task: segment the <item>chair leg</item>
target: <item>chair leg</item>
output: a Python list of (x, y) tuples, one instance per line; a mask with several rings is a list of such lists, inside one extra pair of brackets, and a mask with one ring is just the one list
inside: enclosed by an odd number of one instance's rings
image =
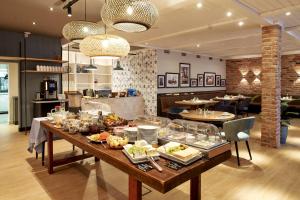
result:
[(238, 145), (236, 141), (235, 140), (235, 145), (237, 158), (238, 166), (240, 166), (240, 162), (238, 149)]
[(45, 150), (45, 142), (43, 142), (42, 145), (42, 166), (44, 166)]
[(83, 151), (82, 149), (82, 155), (86, 154), (85, 153), (84, 149)]
[(38, 159), (38, 153), (36, 151), (36, 159)]
[(245, 143), (246, 141), (246, 144), (250, 158), (251, 161), (252, 159), (252, 157), (249, 145), (248, 141), (246, 139)]
[(72, 145), (72, 150), (75, 151), (75, 145)]

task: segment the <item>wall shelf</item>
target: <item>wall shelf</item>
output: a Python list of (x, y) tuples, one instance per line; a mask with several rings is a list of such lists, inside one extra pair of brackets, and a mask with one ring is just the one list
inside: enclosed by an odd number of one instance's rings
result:
[(25, 61), (38, 62), (45, 62), (60, 63), (66, 63), (69, 61), (58, 60), (52, 59), (36, 58), (26, 58), (26, 59), (23, 57), (14, 57), (4, 56), (0, 56), (0, 60), (15, 61), (23, 61), (27, 60)]
[(24, 70), (20, 72), (25, 73), (42, 73), (57, 74), (63, 74), (67, 72), (61, 72), (47, 71), (43, 71), (29, 70)]

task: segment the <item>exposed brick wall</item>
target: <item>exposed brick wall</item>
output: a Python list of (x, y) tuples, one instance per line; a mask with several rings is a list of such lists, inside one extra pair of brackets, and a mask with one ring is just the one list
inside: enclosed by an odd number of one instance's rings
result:
[[(256, 80), (255, 82), (256, 77), (253, 72), (258, 73), (256, 72), (261, 71), (261, 67), (262, 63), (261, 58), (247, 58), (243, 59), (235, 59), (226, 61), (226, 78), (227, 76), (226, 84), (228, 93), (254, 94), (261, 94), (261, 82)], [(295, 68), (296, 62), (300, 62), (300, 54), (295, 55), (283, 55), (281, 58), (281, 86), (282, 92), (281, 90), (282, 95), (287, 95), (285, 94), (291, 95), (300, 96), (300, 77), (299, 80)], [(242, 81), (243, 77), (240, 71), (241, 68), (245, 68), (248, 67), (248, 72), (245, 77), (246, 81)], [(258, 78), (260, 81), (262, 77), (261, 73)]]
[(281, 27), (278, 25), (271, 26), (266, 26), (262, 28), (262, 78), (261, 82), (262, 98), (262, 110), (261, 115), (262, 119), (261, 134), (261, 143), (262, 145), (276, 148), (280, 146), (280, 119), (281, 85)]
[(227, 60), (226, 63), (226, 88), (228, 93), (254, 94), (262, 93), (261, 92), (261, 85), (260, 81), (255, 81), (256, 77), (254, 73), (254, 72), (257, 73), (261, 71), (261, 58), (248, 58), (246, 59)]

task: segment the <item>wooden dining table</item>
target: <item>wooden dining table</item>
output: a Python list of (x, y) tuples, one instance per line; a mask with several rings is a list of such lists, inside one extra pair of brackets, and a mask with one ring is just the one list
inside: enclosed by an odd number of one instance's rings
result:
[(186, 112), (182, 112), (181, 111), (180, 116), (186, 119), (197, 121), (210, 122), (223, 122), (231, 120), (235, 118), (236, 117), (234, 114), (226, 112), (220, 111), (209, 111), (205, 113), (203, 112), (201, 113), (197, 110), (194, 110)]
[[(54, 127), (49, 121), (44, 121), (40, 124), (47, 130), (48, 166), (48, 173), (50, 174), (54, 173), (54, 167), (73, 162), (77, 160), (94, 156), (108, 163), (127, 174), (129, 177), (128, 187), (129, 191), (128, 196), (129, 200), (142, 200), (142, 183), (143, 183), (153, 188), (162, 193), (165, 193), (185, 182), (190, 180), (190, 200), (197, 200), (201, 199), (201, 174), (206, 171), (231, 158), (231, 151), (230, 144), (226, 144), (226, 148), (216, 156), (208, 159), (202, 159), (197, 161), (190, 165), (185, 166), (177, 171), (166, 167), (168, 160), (161, 158), (157, 162), (163, 169), (162, 173), (154, 169), (147, 172), (139, 170), (136, 165), (132, 164), (122, 151), (103, 147), (103, 145), (99, 144), (90, 143), (86, 137), (78, 133), (76, 134), (70, 134)], [(53, 135), (55, 134), (76, 146), (89, 153), (88, 154), (63, 159), (61, 160), (54, 160), (53, 149)]]
[(220, 101), (212, 100), (204, 100), (200, 99), (202, 100), (194, 100), (196, 101), (191, 100), (187, 100), (175, 101), (175, 104), (187, 106), (189, 106), (191, 109), (192, 110), (196, 109), (202, 106), (213, 105), (219, 102)]

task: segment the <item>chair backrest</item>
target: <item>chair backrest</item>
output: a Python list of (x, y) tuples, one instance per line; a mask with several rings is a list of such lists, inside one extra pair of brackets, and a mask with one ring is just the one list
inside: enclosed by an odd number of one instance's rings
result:
[(244, 132), (249, 135), (250, 133), (250, 129), (252, 129), (254, 124), (255, 118), (256, 117), (248, 117), (246, 118), (238, 119), (236, 120), (228, 121), (223, 124), (223, 129), (225, 133), (225, 138), (230, 141), (238, 141), (238, 136), (236, 135), (240, 132)]
[(238, 105), (239, 108), (243, 108), (248, 107), (251, 101), (251, 99), (250, 98), (246, 98), (246, 99), (241, 100)]

